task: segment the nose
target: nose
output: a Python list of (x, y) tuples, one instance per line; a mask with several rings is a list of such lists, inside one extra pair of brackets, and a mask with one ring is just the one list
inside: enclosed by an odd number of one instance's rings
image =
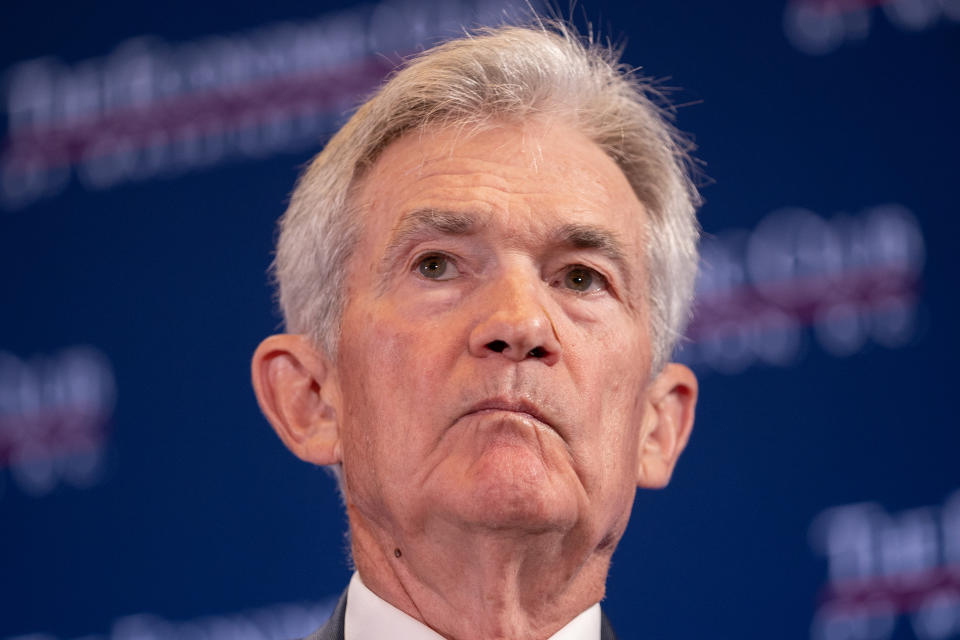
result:
[(537, 360), (551, 366), (559, 361), (562, 349), (553, 323), (545, 307), (549, 302), (543, 289), (546, 285), (537, 277), (536, 282), (525, 283), (521, 277), (514, 276), (498, 279), (485, 285), (486, 293), (478, 303), (481, 309), (480, 319), (471, 332), (469, 338), (469, 352), (476, 357), (502, 356), (517, 363), (526, 360)]

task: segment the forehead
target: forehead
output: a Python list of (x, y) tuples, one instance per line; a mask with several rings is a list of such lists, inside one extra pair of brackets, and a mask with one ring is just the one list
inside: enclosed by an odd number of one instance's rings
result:
[(500, 231), (517, 241), (548, 233), (563, 225), (590, 225), (618, 237), (627, 249), (639, 257), (643, 250), (646, 213), (621, 170), (603, 150), (577, 130), (559, 121), (534, 121), (521, 124), (494, 125), (472, 134), (450, 127), (408, 133), (389, 145), (358, 184), (354, 195), (364, 218), (364, 243), (369, 251), (386, 242), (405, 217), (426, 209), (474, 215), (483, 230)]

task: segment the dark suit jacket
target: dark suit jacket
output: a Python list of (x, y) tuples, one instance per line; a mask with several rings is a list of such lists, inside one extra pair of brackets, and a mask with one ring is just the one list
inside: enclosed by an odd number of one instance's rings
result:
[[(347, 596), (347, 592), (344, 591), (330, 618), (324, 626), (303, 640), (344, 640), (344, 624)], [(618, 640), (606, 615), (601, 612), (601, 627), (600, 640)]]

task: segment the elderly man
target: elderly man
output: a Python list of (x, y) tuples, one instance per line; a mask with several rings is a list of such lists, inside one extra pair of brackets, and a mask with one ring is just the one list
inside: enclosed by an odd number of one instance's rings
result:
[(612, 554), (627, 525), (636, 488), (665, 486), (691, 431), (698, 386), (689, 369), (667, 361), (688, 314), (697, 260), (696, 192), (689, 179), (684, 144), (647, 95), (649, 88), (602, 47), (582, 42), (563, 27), (502, 27), (441, 45), (414, 59), (357, 112), (303, 174), (282, 221), (274, 272), (289, 334), (270, 336), (257, 349), (251, 370), (261, 408), (285, 444), (302, 460), (335, 468), (348, 514), (356, 573), (329, 623), (310, 638), (594, 639), (614, 637), (599, 607)]

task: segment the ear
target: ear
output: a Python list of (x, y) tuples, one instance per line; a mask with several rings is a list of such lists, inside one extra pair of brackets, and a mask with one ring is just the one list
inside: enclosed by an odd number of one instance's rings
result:
[(698, 387), (696, 377), (687, 366), (669, 362), (647, 390), (647, 405), (641, 437), (638, 465), (638, 486), (645, 488), (663, 488), (668, 484), (677, 461), (688, 441), (693, 426)]
[(324, 354), (312, 345), (304, 335), (281, 334), (268, 337), (257, 347), (252, 360), (252, 381), (261, 410), (286, 446), (302, 460), (319, 465), (330, 465), (341, 462), (341, 454), (336, 410), (338, 393), (332, 367)]

